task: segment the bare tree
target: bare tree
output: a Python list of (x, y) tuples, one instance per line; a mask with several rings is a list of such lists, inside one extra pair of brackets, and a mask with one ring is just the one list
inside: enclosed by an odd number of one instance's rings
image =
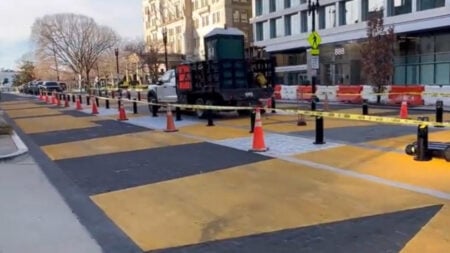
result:
[(38, 50), (50, 56), (57, 58), (55, 64), (60, 63), (68, 67), (78, 74), (85, 74), (88, 85), (90, 82), (90, 73), (102, 53), (114, 47), (119, 40), (119, 36), (109, 27), (98, 25), (92, 18), (82, 15), (67, 13), (48, 15), (41, 18), (36, 19), (32, 27), (32, 40), (36, 43)]
[(149, 71), (150, 79), (154, 82), (156, 81), (159, 75), (159, 68), (162, 63), (160, 58), (161, 54), (160, 53), (163, 47), (160, 42), (156, 41), (147, 44), (142, 40), (129, 41), (124, 47), (124, 50), (131, 54), (133, 53), (137, 54), (141, 61), (141, 65), (140, 68), (142, 69), (147, 66)]
[(381, 93), (385, 92), (385, 87), (391, 83), (394, 70), (394, 46), (396, 38), (393, 25), (385, 28), (383, 16), (383, 9), (381, 9), (372, 13), (367, 22), (367, 42), (363, 44), (361, 52), (362, 56), (362, 70), (366, 75), (368, 83), (373, 86), (374, 93), (377, 93), (377, 103), (381, 103)]

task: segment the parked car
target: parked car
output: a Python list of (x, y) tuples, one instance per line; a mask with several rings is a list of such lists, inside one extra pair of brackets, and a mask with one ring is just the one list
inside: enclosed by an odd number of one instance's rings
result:
[(40, 81), (34, 81), (30, 82), (28, 86), (27, 93), (35, 95), (38, 95), (39, 93), (39, 86), (44, 82)]
[(59, 83), (54, 81), (45, 81), (40, 85), (39, 86), (39, 90), (50, 93), (54, 91), (57, 92), (62, 92), (62, 91), (61, 87)]
[(67, 84), (63, 82), (59, 82), (59, 84), (61, 88), (62, 91), (65, 91), (67, 88)]

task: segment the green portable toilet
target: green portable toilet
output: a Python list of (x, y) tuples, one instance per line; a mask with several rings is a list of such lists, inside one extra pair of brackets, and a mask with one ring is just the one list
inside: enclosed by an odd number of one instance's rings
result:
[(245, 40), (244, 33), (238, 29), (230, 27), (231, 28), (215, 28), (208, 33), (204, 36), (205, 54), (206, 60), (219, 61), (223, 59), (244, 59), (245, 56), (244, 47)]

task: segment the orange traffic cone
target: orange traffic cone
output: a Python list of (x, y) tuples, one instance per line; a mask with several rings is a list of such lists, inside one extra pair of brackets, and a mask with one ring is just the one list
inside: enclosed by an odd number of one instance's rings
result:
[(179, 130), (177, 129), (176, 129), (172, 113), (170, 106), (167, 106), (166, 121), (167, 122), (165, 132), (175, 132)]
[(79, 98), (77, 98), (76, 103), (76, 110), (82, 110), (83, 109), (80, 102)]
[(64, 107), (69, 107), (69, 101), (70, 99), (68, 95), (66, 95), (65, 98), (65, 103)]
[(49, 101), (48, 94), (46, 94), (44, 95), (45, 99), (44, 98), (45, 103), (48, 103)]
[(249, 151), (258, 152), (264, 152), (268, 150), (265, 145), (264, 137), (264, 133), (262, 127), (260, 108), (256, 108), (255, 127), (254, 126), (253, 137), (253, 142), (252, 149)]
[(97, 114), (99, 113), (98, 110), (94, 97), (93, 96), (91, 100), (92, 106), (92, 114)]
[(119, 116), (118, 120), (122, 121), (124, 120), (128, 120), (127, 116), (126, 115), (125, 109), (124, 109), (123, 105), (120, 105), (119, 110)]
[(403, 119), (408, 119), (408, 110), (407, 101), (403, 100), (405, 101), (402, 101), (400, 111), (400, 118)]
[(39, 100), (42, 101), (44, 100), (42, 93), (42, 91), (40, 91), (39, 94)]

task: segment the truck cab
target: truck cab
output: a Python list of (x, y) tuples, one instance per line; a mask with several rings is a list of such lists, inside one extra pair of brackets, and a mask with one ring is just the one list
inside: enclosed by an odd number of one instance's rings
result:
[[(150, 84), (148, 87), (148, 101), (154, 103), (177, 103), (176, 82), (175, 69), (170, 69), (163, 74), (158, 80), (157, 84)], [(149, 105), (149, 109), (152, 110), (153, 105)]]

